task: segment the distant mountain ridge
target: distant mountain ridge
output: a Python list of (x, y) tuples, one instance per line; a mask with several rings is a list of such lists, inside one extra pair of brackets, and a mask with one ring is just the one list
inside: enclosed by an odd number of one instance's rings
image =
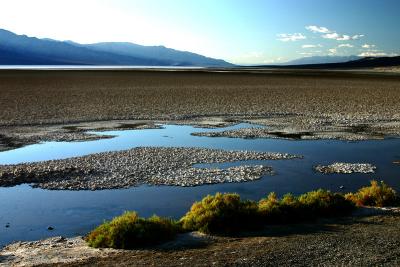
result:
[(394, 56), (392, 57), (366, 57), (355, 60), (345, 62), (331, 63), (313, 64), (291, 65), (263, 65), (255, 66), (256, 69), (260, 67), (264, 68), (285, 69), (361, 69), (383, 67), (393, 67), (400, 66), (400, 56)]
[(290, 67), (297, 68), (295, 67), (314, 69), (357, 69), (368, 68), (387, 67), (391, 67), (400, 66), (400, 56), (395, 56), (391, 57), (366, 57), (351, 61), (345, 62), (336, 63), (320, 64), (296, 65), (298, 66), (285, 66)]
[(0, 29), (0, 65), (126, 65), (149, 66), (183, 66), (216, 67), (228, 67), (233, 65), (223, 60), (206, 57), (201, 55), (189, 52), (176, 50), (160, 46), (145, 46), (124, 42), (85, 44), (81, 44), (70, 41), (59, 41), (47, 38), (41, 39), (24, 35), (18, 35), (9, 31)]
[(296, 65), (315, 64), (322, 64), (335, 63), (339, 63), (357, 60), (363, 58), (358, 56), (353, 55), (351, 56), (313, 56), (300, 58), (284, 63), (280, 64), (283, 65)]

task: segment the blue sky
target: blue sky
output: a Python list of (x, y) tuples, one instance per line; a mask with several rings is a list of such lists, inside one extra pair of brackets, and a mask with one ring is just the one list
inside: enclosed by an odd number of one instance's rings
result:
[(0, 5), (0, 27), (18, 33), (41, 38), (46, 37), (61, 40), (71, 40), (83, 43), (90, 43), (104, 41), (124, 41), (147, 45), (162, 45), (181, 50), (186, 50), (217, 58), (222, 58), (234, 63), (251, 64), (282, 62), (301, 57), (316, 55), (400, 55), (400, 0), (244, 0), (34, 0), (1, 0)]

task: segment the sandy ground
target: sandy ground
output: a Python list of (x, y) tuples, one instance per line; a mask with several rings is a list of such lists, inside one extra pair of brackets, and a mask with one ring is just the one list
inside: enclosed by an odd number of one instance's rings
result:
[(247, 73), (187, 71), (171, 72), (163, 71), (13, 71), (1, 70), (0, 75), (0, 105), (2, 109), (0, 116), (0, 125), (14, 125), (54, 123), (124, 119), (180, 119), (214, 115), (225, 116), (243, 115), (250, 116), (281, 114), (299, 114), (346, 119), (400, 119), (400, 76), (335, 72), (320, 73), (286, 72)]
[(384, 67), (374, 68), (373, 71), (379, 72), (396, 73), (400, 73), (400, 68), (399, 66), (395, 66), (393, 67)]
[[(159, 122), (198, 125), (216, 127), (243, 121), (269, 126), (268, 130), (261, 132), (248, 131), (244, 136), (288, 138), (361, 140), (368, 139), (380, 139), (387, 135), (400, 136), (400, 75), (369, 73), (322, 71), (238, 71), (234, 72), (184, 71), (145, 71), (125, 70), (113, 71), (108, 70), (98, 71), (34, 71), (22, 70), (16, 71), (0, 70), (0, 151), (46, 140), (58, 141), (94, 139), (99, 137), (85, 135), (81, 129), (100, 129), (129, 128), (129, 125)], [(233, 136), (243, 137), (243, 133), (234, 133)], [(75, 126), (81, 126), (80, 132)]]
[(234, 237), (222, 237), (208, 236), (197, 233), (191, 233), (179, 235), (176, 240), (151, 248), (135, 250), (94, 249), (87, 246), (81, 237), (67, 238), (58, 237), (34, 242), (19, 242), (8, 246), (0, 251), (0, 265), (9, 266), (120, 266), (292, 266), (398, 266), (400, 262), (400, 215), (398, 209), (385, 212), (367, 209), (352, 217), (321, 220), (315, 223), (278, 226), (269, 226), (263, 232), (251, 233)]

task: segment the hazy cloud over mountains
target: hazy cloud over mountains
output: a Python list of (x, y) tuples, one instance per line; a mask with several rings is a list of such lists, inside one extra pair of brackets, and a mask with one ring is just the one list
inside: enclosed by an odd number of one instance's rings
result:
[(283, 34), (278, 34), (278, 40), (285, 42), (291, 41), (295, 41), (302, 40), (306, 39), (306, 36), (302, 35), (304, 34), (298, 33), (291, 34), (281, 33)]

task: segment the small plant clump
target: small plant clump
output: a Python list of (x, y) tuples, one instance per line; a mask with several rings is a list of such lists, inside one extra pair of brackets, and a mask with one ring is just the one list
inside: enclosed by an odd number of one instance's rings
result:
[(361, 188), (355, 193), (349, 193), (345, 195), (345, 198), (353, 202), (358, 206), (373, 206), (380, 207), (391, 206), (395, 206), (399, 204), (399, 198), (397, 195), (395, 190), (387, 185), (382, 181), (380, 183), (374, 180), (373, 179), (370, 186)]
[(266, 223), (294, 223), (319, 217), (329, 217), (345, 215), (350, 213), (354, 209), (354, 205), (350, 200), (345, 199), (343, 195), (320, 189), (318, 190), (309, 192), (296, 197), (291, 194), (284, 195), (282, 199), (278, 199), (275, 193), (270, 193), (267, 198), (260, 200), (259, 205), (259, 210)]
[(100, 248), (109, 248), (130, 249), (132, 248), (158, 244), (159, 243), (174, 239), (180, 229), (179, 225), (173, 220), (156, 216), (146, 219), (139, 217), (136, 212), (127, 212), (109, 222), (105, 222), (87, 235), (86, 240), (91, 247)]
[(371, 181), (371, 186), (362, 188), (357, 192), (344, 195), (321, 189), (298, 196), (287, 194), (280, 198), (273, 192), (258, 202), (242, 200), (238, 194), (227, 193), (223, 194), (208, 195), (200, 201), (194, 203), (189, 211), (178, 222), (171, 219), (154, 216), (147, 219), (139, 217), (136, 212), (126, 212), (122, 215), (102, 224), (87, 235), (86, 240), (90, 246), (97, 248), (104, 247), (126, 249), (157, 244), (174, 239), (177, 234), (186, 231), (198, 231), (208, 234), (220, 234), (224, 235), (235, 234), (239, 232), (257, 230), (268, 224), (282, 224), (295, 223), (321, 217), (330, 217), (348, 215), (358, 206), (374, 206), (381, 207), (399, 205), (399, 200), (396, 191), (382, 182)]
[(307, 215), (313, 215), (316, 217), (330, 217), (346, 215), (350, 213), (355, 208), (353, 203), (345, 198), (342, 194), (337, 193), (333, 193), (326, 190), (320, 189), (318, 190), (309, 192), (304, 194), (299, 197), (299, 201), (305, 210)]
[(252, 201), (243, 201), (238, 194), (224, 194), (218, 193), (213, 196), (209, 195), (200, 201), (193, 204), (190, 210), (180, 221), (184, 230), (192, 231), (195, 230), (205, 233), (230, 234), (246, 230), (253, 230), (258, 228), (262, 225), (259, 219), (258, 207), (256, 202)]

